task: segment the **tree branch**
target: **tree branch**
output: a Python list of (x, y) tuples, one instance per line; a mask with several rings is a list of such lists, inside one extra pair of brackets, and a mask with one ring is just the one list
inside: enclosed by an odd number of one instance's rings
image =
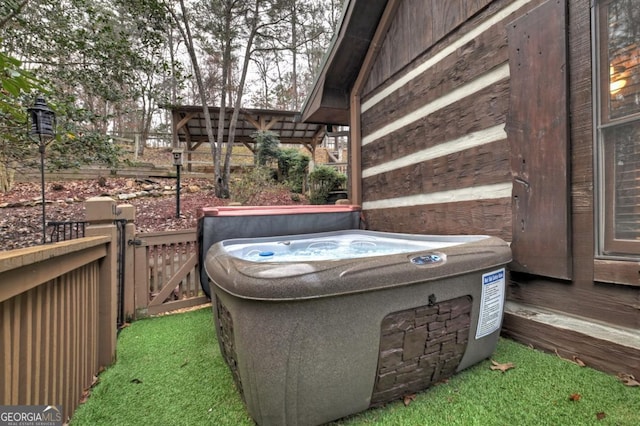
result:
[(28, 0), (24, 0), (13, 10), (12, 10), (10, 14), (0, 20), (0, 28), (4, 27), (7, 23), (10, 20), (19, 14), (23, 8), (28, 2)]

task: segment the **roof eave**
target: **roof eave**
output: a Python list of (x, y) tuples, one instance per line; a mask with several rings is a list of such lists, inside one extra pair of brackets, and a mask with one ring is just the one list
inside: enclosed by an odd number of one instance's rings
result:
[(349, 95), (365, 57), (381, 16), (388, 0), (346, 0), (340, 24), (325, 56), (311, 91), (302, 108), (301, 115), (303, 122), (349, 125)]

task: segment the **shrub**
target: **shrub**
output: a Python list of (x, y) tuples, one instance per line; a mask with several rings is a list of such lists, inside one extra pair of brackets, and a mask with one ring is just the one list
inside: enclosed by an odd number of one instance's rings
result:
[(267, 167), (255, 167), (250, 170), (244, 169), (239, 178), (232, 180), (230, 184), (231, 200), (246, 205), (251, 205), (259, 194), (274, 185), (274, 181), (272, 177), (272, 170)]
[(280, 178), (291, 191), (295, 193), (302, 193), (304, 188), (304, 184), (308, 167), (310, 161), (309, 157), (301, 153), (298, 149), (292, 148), (281, 149), (278, 158), (278, 167)]
[(266, 166), (269, 161), (277, 161), (280, 153), (280, 149), (279, 147), (280, 141), (275, 133), (268, 131), (258, 131), (251, 136), (257, 142), (257, 148), (256, 157), (258, 166)]
[(347, 176), (339, 172), (334, 168), (328, 166), (320, 165), (315, 168), (309, 175), (309, 179), (311, 188), (310, 201), (311, 204), (326, 204), (329, 193), (336, 190), (343, 188), (347, 180)]

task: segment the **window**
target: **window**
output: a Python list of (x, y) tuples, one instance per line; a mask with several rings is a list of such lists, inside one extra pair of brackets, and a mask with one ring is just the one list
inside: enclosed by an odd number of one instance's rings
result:
[(640, 253), (640, 0), (604, 0), (599, 2), (596, 20), (597, 74), (596, 155), (599, 196), (598, 239), (599, 255), (617, 257), (637, 257)]

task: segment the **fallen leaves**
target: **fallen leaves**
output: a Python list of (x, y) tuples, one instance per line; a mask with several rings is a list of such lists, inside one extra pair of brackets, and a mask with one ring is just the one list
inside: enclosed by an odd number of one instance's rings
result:
[(405, 395), (403, 399), (403, 402), (405, 406), (409, 406), (411, 403), (411, 402), (415, 401), (417, 395), (415, 394), (408, 394), (410, 395)]
[(597, 413), (596, 414), (596, 418), (597, 420), (601, 420), (605, 418), (606, 416), (607, 415), (603, 412), (599, 412)]
[(586, 367), (586, 364), (580, 359), (576, 356), (574, 355), (572, 358), (574, 363), (581, 367)]
[(640, 382), (638, 380), (637, 381), (633, 375), (624, 373), (619, 373), (618, 372), (617, 377), (625, 386), (634, 387), (640, 386)]
[(90, 396), (92, 390), (99, 381), (99, 379), (97, 375), (93, 375), (95, 376), (92, 376), (92, 381), (91, 385), (87, 388), (83, 390), (80, 398), (79, 403), (82, 404), (86, 402)]
[(579, 401), (581, 399), (581, 395), (578, 393), (574, 393), (569, 396), (569, 400), (572, 401)]
[(573, 363), (581, 367), (586, 367), (586, 363), (585, 363), (579, 358), (575, 355), (572, 356), (572, 359), (568, 359), (561, 356), (556, 348), (554, 351), (555, 353), (558, 357)]
[(515, 368), (515, 366), (512, 362), (504, 363), (499, 363), (492, 359), (492, 361), (491, 359), (492, 364), (490, 367), (491, 370), (498, 370), (504, 373), (509, 370)]

